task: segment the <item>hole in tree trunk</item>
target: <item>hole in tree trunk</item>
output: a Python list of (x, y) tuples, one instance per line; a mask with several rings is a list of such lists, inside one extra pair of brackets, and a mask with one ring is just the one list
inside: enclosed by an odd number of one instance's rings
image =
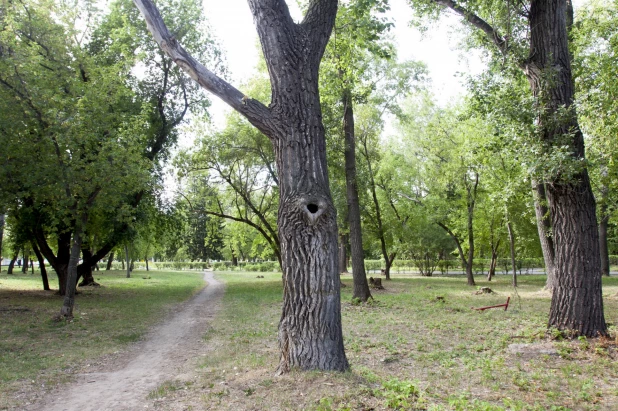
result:
[(307, 204), (307, 208), (310, 213), (315, 214), (319, 209), (318, 205), (310, 203), (311, 204)]

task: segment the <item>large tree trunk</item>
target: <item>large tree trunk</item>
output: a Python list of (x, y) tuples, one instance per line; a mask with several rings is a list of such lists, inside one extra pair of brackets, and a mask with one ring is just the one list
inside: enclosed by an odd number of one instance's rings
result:
[(353, 290), (353, 298), (357, 298), (364, 302), (368, 300), (371, 296), (367, 279), (364, 261), (364, 253), (363, 249), (361, 220), (356, 171), (356, 158), (355, 153), (356, 149), (353, 108), (351, 94), (349, 90), (345, 90), (343, 98), (344, 112), (345, 167), (346, 181), (346, 191), (348, 210), (348, 221), (350, 229), (350, 239), (352, 260)]
[[(601, 267), (595, 201), (584, 161), (585, 155), (583, 136), (579, 127), (573, 106), (574, 86), (571, 72), (566, 23), (567, 10), (565, 0), (532, 0), (530, 10), (531, 50), (530, 57), (524, 65), (533, 92), (540, 106), (538, 122), (544, 143), (551, 147), (565, 144), (565, 136), (572, 136), (568, 143), (572, 153), (573, 167), (580, 167), (569, 177), (553, 175), (546, 188), (552, 223), (555, 248), (555, 265), (556, 285), (553, 293), (548, 326), (591, 337), (607, 334), (607, 326), (604, 319), (601, 277)], [(570, 113), (557, 113), (563, 108), (571, 109)]]
[(32, 241), (32, 247), (35, 254), (38, 260), (40, 270), (43, 284), (43, 289), (47, 291), (50, 290), (48, 278), (45, 265), (45, 261), (43, 256), (34, 241)]
[(555, 257), (555, 253), (553, 237), (551, 225), (551, 218), (547, 202), (545, 187), (543, 183), (539, 183), (533, 180), (532, 183), (532, 189), (533, 193), (537, 227), (545, 265), (545, 269), (547, 277), (546, 284), (546, 289), (553, 291), (556, 285), (555, 267), (554, 263)]
[(318, 87), (318, 75), (319, 65), (334, 24), (337, 8), (337, 0), (313, 0), (308, 3), (305, 17), (299, 25), (294, 22), (284, 0), (249, 0), (271, 80), (271, 102), (268, 107), (245, 95), (198, 63), (183, 49), (169, 32), (154, 5), (148, 0), (134, 0), (159, 45), (185, 70), (205, 88), (220, 97), (271, 139), (276, 157), (280, 197), (278, 224), (284, 285), (283, 306), (279, 330), (279, 340), (281, 355), (278, 372), (282, 373), (294, 368), (345, 371), (349, 366), (344, 350), (341, 322), (336, 213), (330, 192), (327, 169), (325, 141)]

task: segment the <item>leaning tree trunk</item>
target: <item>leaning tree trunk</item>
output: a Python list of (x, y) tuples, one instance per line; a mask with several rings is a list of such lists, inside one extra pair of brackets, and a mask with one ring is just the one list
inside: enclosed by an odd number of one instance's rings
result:
[(50, 290), (48, 278), (45, 265), (45, 261), (43, 256), (33, 240), (32, 242), (32, 247), (35, 254), (38, 260), (40, 270), (43, 284), (43, 289), (46, 291)]
[(344, 351), (341, 322), (336, 213), (330, 192), (327, 169), (325, 137), (320, 104), (318, 85), (319, 65), (334, 24), (338, 4), (337, 0), (311, 0), (307, 5), (305, 17), (301, 23), (295, 23), (285, 2), (281, 0), (248, 0), (254, 18), (271, 81), (271, 102), (268, 107), (242, 93), (200, 64), (183, 49), (169, 32), (151, 0), (134, 0), (157, 42), (172, 59), (203, 87), (221, 98), (270, 138), (274, 148), (278, 172), (280, 201), (277, 221), (280, 241), (284, 288), (282, 315), (279, 326), (279, 341), (281, 354), (278, 372), (283, 373), (293, 368), (343, 371), (350, 368)]
[(13, 269), (19, 255), (19, 249), (17, 249), (13, 257), (10, 262), (7, 270), (7, 274), (13, 274)]
[[(585, 162), (584, 141), (573, 106), (574, 88), (571, 71), (566, 24), (566, 0), (532, 0), (530, 10), (531, 52), (525, 68), (532, 90), (540, 106), (538, 122), (543, 142), (550, 147), (565, 144), (565, 135), (570, 137), (569, 145), (573, 160), (571, 176), (553, 175), (546, 188), (552, 223), (555, 248), (555, 267), (556, 285), (553, 292), (548, 325), (561, 330), (568, 330), (576, 334), (592, 337), (607, 335), (607, 326), (604, 319), (601, 276), (601, 267), (595, 203)], [(570, 112), (560, 112), (563, 108), (570, 109)]]
[(354, 124), (354, 118), (351, 94), (349, 90), (345, 90), (343, 98), (344, 110), (345, 169), (346, 179), (346, 191), (348, 210), (348, 221), (350, 229), (350, 240), (352, 260), (353, 290), (353, 298), (359, 298), (363, 303), (371, 297), (365, 269), (360, 209), (357, 183), (356, 164), (356, 158), (355, 154), (356, 148)]
[(494, 275), (495, 277), (495, 272), (497, 265), (498, 250), (500, 242), (500, 239), (498, 239), (495, 244), (492, 244), (491, 251), (491, 259), (487, 280), (490, 282)]
[(112, 270), (111, 269), (114, 258), (114, 253), (112, 250), (109, 255), (106, 267), (106, 271)]
[(546, 282), (546, 289), (552, 291), (556, 287), (555, 264), (554, 266), (555, 254), (554, 242), (551, 225), (551, 218), (547, 204), (547, 198), (544, 184), (532, 180), (532, 186), (536, 218), (537, 228), (545, 265), (545, 269), (547, 277)]

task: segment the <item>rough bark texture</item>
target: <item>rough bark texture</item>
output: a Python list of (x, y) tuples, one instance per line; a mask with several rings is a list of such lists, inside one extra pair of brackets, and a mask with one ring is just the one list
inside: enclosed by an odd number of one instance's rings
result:
[(546, 289), (552, 290), (556, 287), (555, 267), (554, 263), (555, 257), (555, 252), (551, 226), (551, 218), (549, 212), (544, 184), (533, 181), (532, 186), (537, 227), (542, 250), (547, 278), (546, 283)]
[(350, 240), (352, 260), (353, 290), (353, 298), (357, 298), (364, 302), (368, 300), (371, 296), (367, 279), (364, 261), (364, 253), (363, 249), (361, 220), (356, 171), (356, 142), (354, 126), (354, 118), (351, 94), (347, 89), (343, 95), (344, 115), (345, 165), (348, 220), (350, 231)]
[[(547, 181), (546, 189), (552, 223), (555, 248), (555, 269), (556, 283), (553, 293), (549, 319), (549, 326), (591, 337), (608, 334), (604, 317), (601, 280), (601, 267), (595, 202), (586, 168), (582, 165), (572, 178), (565, 181), (561, 175), (553, 176), (553, 181)], [(566, 22), (566, 0), (533, 0), (530, 9), (531, 51), (529, 60), (525, 64), (525, 70), (533, 92), (543, 109), (538, 121), (543, 133), (541, 138), (550, 146), (564, 143), (564, 136), (571, 134), (569, 144), (574, 160), (583, 160), (585, 156), (583, 136), (580, 130), (574, 110), (565, 118), (558, 121), (551, 118), (561, 107), (572, 108), (574, 89), (571, 71)]]
[(292, 368), (346, 371), (349, 366), (344, 351), (341, 323), (336, 214), (329, 187), (325, 150), (325, 140), (318, 89), (318, 74), (319, 64), (334, 23), (337, 7), (337, 0), (314, 0), (309, 2), (304, 20), (299, 24), (294, 23), (284, 0), (249, 0), (271, 80), (271, 104), (267, 107), (236, 89), (193, 59), (170, 34), (156, 8), (150, 0), (133, 0), (146, 19), (149, 29), (162, 49), (199, 84), (219, 97), (270, 138), (273, 145), (278, 169), (280, 197), (278, 224), (284, 284), (283, 308), (279, 329), (279, 339), (281, 354), (278, 372), (286, 372)]
[(33, 250), (38, 260), (40, 270), (43, 284), (43, 289), (47, 291), (50, 290), (48, 278), (45, 265), (45, 261), (43, 256), (33, 240), (32, 243)]

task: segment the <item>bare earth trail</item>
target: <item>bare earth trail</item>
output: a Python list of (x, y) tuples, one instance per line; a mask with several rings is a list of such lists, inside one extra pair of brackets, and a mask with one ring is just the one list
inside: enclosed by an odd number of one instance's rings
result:
[(166, 319), (164, 323), (157, 326), (148, 334), (145, 340), (137, 344), (110, 364), (104, 364), (101, 372), (78, 374), (78, 381), (46, 395), (43, 401), (32, 405), (28, 410), (63, 411), (112, 410), (117, 411), (143, 409), (149, 402), (147, 395), (165, 381), (179, 379), (188, 372), (182, 368), (194, 369), (186, 363), (207, 352), (209, 348), (202, 338), (219, 308), (219, 303), (224, 292), (224, 285), (213, 278), (213, 273), (209, 271), (203, 275), (207, 285), (190, 300), (179, 307), (180, 311)]

